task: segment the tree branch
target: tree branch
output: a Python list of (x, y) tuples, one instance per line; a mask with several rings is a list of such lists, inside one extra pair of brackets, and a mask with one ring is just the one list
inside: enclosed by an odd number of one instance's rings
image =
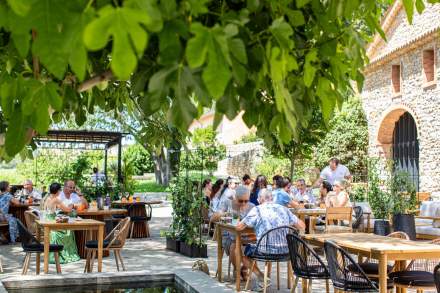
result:
[(83, 83), (78, 86), (77, 91), (81, 93), (90, 89), (102, 82), (111, 80), (113, 78), (113, 74), (111, 70), (107, 70), (98, 75), (97, 75), (90, 79), (83, 82)]
[[(34, 78), (39, 79), (40, 71), (40, 67), (39, 60), (37, 56), (33, 54), (32, 57), (33, 70)], [(36, 40), (37, 34), (36, 30), (32, 29), (32, 39), (34, 42), (35, 38)]]

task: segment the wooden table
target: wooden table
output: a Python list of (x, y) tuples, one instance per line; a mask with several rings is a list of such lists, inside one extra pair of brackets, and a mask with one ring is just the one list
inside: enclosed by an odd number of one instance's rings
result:
[[(127, 215), (127, 209), (112, 209), (104, 210), (90, 209), (85, 210), (76, 212), (81, 218), (88, 219), (93, 219), (104, 223), (109, 220), (111, 220), (113, 215)], [(88, 239), (90, 239), (90, 235), (87, 235), (89, 231), (75, 231), (75, 239), (78, 251), (81, 258), (86, 259), (86, 252), (85, 245)], [(109, 256), (109, 251), (104, 251), (103, 258)], [(93, 231), (92, 239), (97, 239), (97, 233)], [(108, 233), (107, 229), (104, 229), (104, 239)]]
[(241, 273), (240, 275), (241, 270), (242, 256), (242, 252), (241, 248), (242, 244), (241, 235), (244, 234), (254, 234), (254, 230), (249, 227), (242, 231), (237, 231), (235, 225), (229, 224), (220, 223), (216, 223), (217, 227), (217, 233), (216, 237), (218, 246), (217, 251), (218, 255), (217, 266), (218, 281), (222, 282), (222, 259), (223, 255), (222, 248), (222, 239), (223, 231), (226, 231), (230, 233), (235, 235), (235, 245), (236, 243), (235, 251), (236, 259), (238, 264), (240, 264), (236, 269), (236, 291), (239, 292), (241, 285), (240, 278), (241, 280)]
[[(112, 204), (112, 206), (124, 208), (128, 210), (129, 207), (133, 205), (135, 207), (133, 207), (129, 216), (137, 216), (146, 217), (146, 212), (145, 205), (161, 204), (163, 202), (160, 200), (156, 200), (154, 201), (127, 202), (115, 201)], [(136, 222), (134, 223), (133, 232), (133, 238), (145, 238), (150, 236), (147, 233), (147, 223), (145, 222)]]
[[(326, 240), (330, 240), (349, 252), (363, 257), (367, 257), (379, 260), (379, 293), (385, 293), (387, 290), (387, 261), (396, 261), (399, 268), (404, 268), (407, 260), (420, 259), (435, 259), (440, 258), (440, 245), (432, 244), (425, 242), (399, 239), (364, 233), (330, 233), (328, 234), (313, 234), (303, 235), (303, 238), (314, 245), (322, 246)], [(401, 293), (406, 290), (400, 290)]]
[(16, 218), (21, 221), (24, 225), (26, 225), (25, 214), (25, 210), (26, 212), (29, 208), (30, 207), (36, 207), (40, 205), (40, 204), (35, 203), (29, 204), (23, 203), (21, 203), (17, 205), (10, 205), (9, 212), (11, 214)]
[[(54, 220), (35, 220), (36, 224), (40, 226), (44, 229), (44, 273), (48, 274), (49, 262), (49, 255), (50, 235), (50, 231), (63, 230), (72, 230), (76, 231), (81, 230), (98, 230), (98, 272), (102, 271), (103, 240), (104, 238), (104, 227), (105, 223), (91, 219), (82, 219), (84, 220), (75, 221), (67, 223), (58, 223)], [(36, 229), (37, 233), (37, 239), (40, 239), (39, 230), (40, 229)], [(38, 257), (36, 261), (39, 261)]]
[[(317, 217), (326, 215), (326, 209), (324, 208), (308, 208), (310, 209), (304, 208), (291, 208), (290, 211), (294, 214), (307, 225), (308, 225), (307, 229), (308, 233), (313, 233), (314, 231), (313, 230), (315, 226), (315, 221)], [(307, 223), (306, 218), (309, 217), (309, 221)]]
[(301, 219), (303, 222), (307, 216), (312, 216), (316, 217), (327, 214), (326, 213), (326, 209), (324, 208), (313, 208), (309, 209), (305, 208), (301, 208), (297, 209), (290, 209), (294, 215), (295, 214), (299, 219)]

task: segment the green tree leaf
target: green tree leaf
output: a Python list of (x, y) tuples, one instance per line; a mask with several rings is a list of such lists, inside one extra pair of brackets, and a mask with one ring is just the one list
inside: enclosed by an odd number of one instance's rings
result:
[(147, 33), (140, 24), (149, 24), (151, 20), (147, 15), (141, 11), (126, 7), (115, 8), (107, 6), (99, 11), (99, 17), (87, 25), (84, 34), (84, 42), (87, 47), (92, 50), (102, 49), (107, 43), (111, 35), (113, 39), (112, 57), (111, 67), (116, 76), (124, 80), (128, 79), (135, 68), (137, 64), (137, 59), (142, 55), (147, 43)]
[(5, 137), (5, 149), (7, 154), (12, 157), (24, 148), (26, 140), (25, 139), (25, 122), (21, 111), (21, 107), (19, 105), (15, 105), (13, 112), (9, 120), (8, 126)]
[(301, 11), (299, 10), (289, 10), (291, 9), (287, 10), (287, 13), (290, 24), (295, 27), (304, 25), (305, 24), (305, 20), (303, 15)]
[(18, 15), (22, 16), (26, 16), (28, 13), (31, 7), (31, 1), (27, 0), (9, 0), (7, 1), (13, 11)]
[[(414, 11), (414, 0), (402, 0), (403, 4), (405, 8), (408, 20), (409, 23), (412, 24), (413, 17)], [(416, 1), (417, 3), (417, 0)]]
[(317, 51), (315, 50), (311, 50), (306, 56), (305, 60), (304, 69), (304, 82), (305, 86), (309, 87), (312, 85), (317, 69), (312, 63), (313, 62), (317, 61)]
[(275, 38), (281, 47), (282, 48), (288, 50), (292, 49), (294, 47), (294, 43), (292, 39), (289, 38), (293, 35), (293, 30), (291, 26), (286, 22), (285, 21), (283, 17), (282, 17), (273, 21), (273, 22), (270, 28), (272, 34)]
[(199, 23), (193, 23), (190, 30), (195, 36), (189, 40), (187, 45), (186, 52), (186, 56), (188, 63), (191, 68), (201, 67), (205, 62), (208, 50), (208, 45), (210, 34), (208, 30), (204, 26)]
[(241, 39), (235, 38), (234, 39), (230, 39), (228, 42), (229, 50), (231, 53), (240, 63), (245, 64), (248, 62), (247, 57), (246, 49), (244, 43)]

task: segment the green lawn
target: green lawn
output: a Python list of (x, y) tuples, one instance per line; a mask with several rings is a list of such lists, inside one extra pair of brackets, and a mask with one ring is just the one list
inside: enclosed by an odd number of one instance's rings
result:
[(168, 188), (158, 184), (153, 180), (136, 180), (135, 183), (135, 192), (163, 192), (168, 191)]

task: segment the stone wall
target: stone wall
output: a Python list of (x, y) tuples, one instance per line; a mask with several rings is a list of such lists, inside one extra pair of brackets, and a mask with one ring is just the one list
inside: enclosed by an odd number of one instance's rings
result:
[(218, 169), (216, 173), (217, 176), (229, 176), (227, 175), (236, 176), (240, 178), (245, 174), (248, 174), (254, 177), (257, 175), (255, 169), (256, 164), (260, 161), (263, 155), (264, 151), (263, 142), (255, 142), (251, 143), (248, 143), (232, 145), (226, 145), (226, 159), (220, 161), (218, 165)]
[[(420, 191), (431, 192), (433, 197), (440, 198), (440, 84), (434, 83), (427, 87), (424, 81), (422, 54), (424, 49), (434, 49), (436, 57), (435, 64), (436, 82), (440, 75), (440, 65), (438, 61), (440, 57), (440, 37), (408, 52), (401, 57), (393, 59), (367, 74), (362, 95), (364, 109), (367, 115), (369, 131), (369, 150), (371, 156), (377, 156), (386, 157), (390, 156), (389, 150), (391, 146), (394, 124), (403, 113), (408, 112), (412, 115), (417, 125), (419, 144), (419, 171)], [(401, 95), (393, 94), (391, 83), (391, 64), (401, 64)], [(399, 31), (400, 37), (412, 38), (410, 31), (405, 32), (399, 28), (390, 31)], [(419, 26), (425, 23), (418, 20)], [(426, 27), (430, 26), (428, 17)]]

